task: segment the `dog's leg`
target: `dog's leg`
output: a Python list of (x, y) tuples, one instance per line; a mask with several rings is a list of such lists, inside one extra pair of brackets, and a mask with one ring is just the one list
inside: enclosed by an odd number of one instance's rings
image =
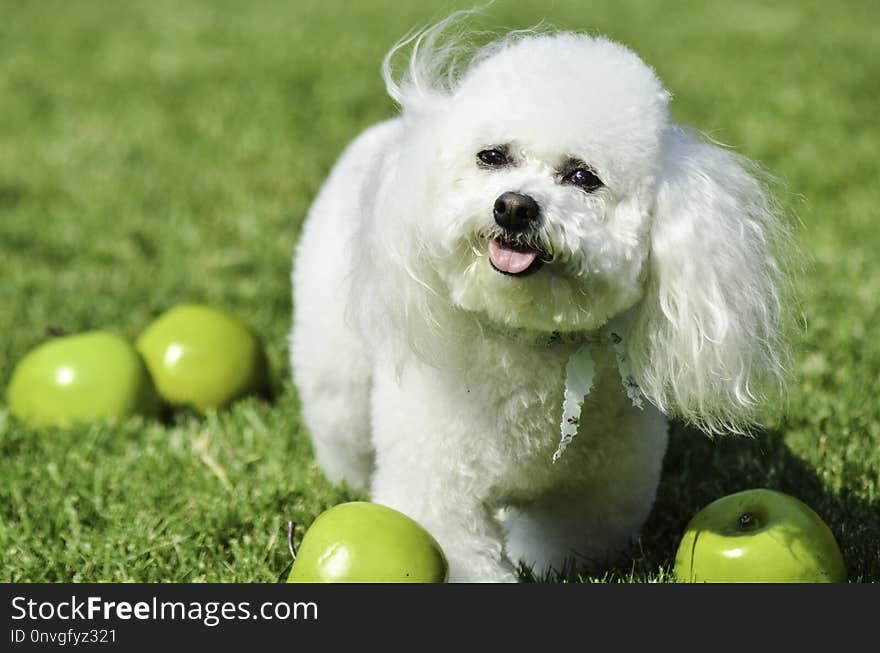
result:
[(373, 453), (370, 441), (369, 423), (370, 367), (361, 339), (345, 320), (344, 295), (347, 285), (342, 272), (327, 265), (320, 255), (324, 252), (321, 240), (315, 237), (315, 229), (306, 229), (296, 262), (299, 273), (294, 275), (295, 309), (294, 326), (290, 337), (291, 365), (300, 399), (303, 422), (309, 431), (319, 465), (332, 482), (344, 481), (354, 489), (367, 490), (373, 466)]
[(449, 562), (449, 582), (516, 582), (518, 578), (514, 566), (503, 556), (503, 535), (500, 525), (482, 504), (451, 487), (442, 494), (435, 493), (425, 496), (425, 486), (411, 476), (413, 469), (406, 470), (410, 474), (398, 474), (396, 467), (385, 466), (381, 456), (373, 487), (373, 501), (396, 509), (413, 518), (428, 530), (438, 541)]
[(310, 433), (318, 462), (331, 482), (344, 481), (354, 489), (367, 490), (373, 466), (373, 452), (370, 440), (369, 411), (371, 369), (361, 340), (345, 318), (344, 300), (347, 284), (342, 271), (327, 265), (322, 240), (314, 237), (314, 230), (306, 230), (297, 261), (299, 274), (294, 275), (295, 307), (294, 327), (290, 338), (291, 364), (300, 400), (303, 421)]
[(599, 434), (585, 434), (581, 446), (588, 444), (581, 458), (576, 457), (577, 451), (567, 451), (571, 459), (561, 458), (559, 465), (570, 464), (570, 469), (560, 469), (560, 475), (570, 483), (537, 497), (532, 501), (507, 508), (503, 520), (506, 537), (505, 552), (514, 563), (524, 562), (539, 578), (552, 571), (564, 572), (574, 569), (598, 570), (634, 542), (653, 505), (667, 442), (667, 423), (661, 414), (649, 406), (644, 412), (631, 412), (629, 420), (621, 420), (615, 427), (629, 426), (604, 437)]
[(318, 462), (331, 482), (345, 481), (355, 489), (367, 489), (373, 464), (369, 425), (370, 364), (362, 340), (346, 318), (346, 299), (350, 293), (351, 225), (356, 208), (339, 201), (335, 188), (338, 184), (334, 176), (311, 210), (297, 249), (293, 273), (294, 316), (290, 342), (291, 368), (301, 403), (302, 419), (310, 434)]
[(631, 505), (615, 507), (622, 511), (617, 513), (609, 511), (596, 512), (596, 506), (591, 504), (587, 509), (580, 505), (576, 497), (552, 497), (523, 507), (510, 508), (505, 512), (504, 527), (506, 534), (505, 553), (512, 561), (521, 562), (530, 567), (535, 576), (540, 579), (553, 572), (564, 574), (578, 569), (598, 570), (633, 542), (650, 508), (652, 499), (647, 497)]
[(408, 367), (399, 380), (391, 369), (377, 372), (373, 389), (373, 422), (376, 451), (376, 468), (372, 481), (372, 500), (403, 512), (424, 526), (438, 541), (446, 555), (450, 566), (450, 580), (454, 582), (516, 582), (515, 568), (503, 557), (503, 532), (487, 501), (494, 479), (481, 465), (482, 458), (469, 452), (474, 443), (474, 419), (461, 416), (469, 409), (456, 391), (439, 381), (433, 371)]
[(343, 481), (356, 490), (367, 490), (375, 461), (369, 433), (369, 400), (370, 378), (369, 367), (356, 338), (342, 327), (342, 321), (308, 325), (308, 320), (301, 319), (293, 333), (292, 361), (301, 403), (302, 418), (310, 433), (317, 460), (328, 479), (334, 483)]

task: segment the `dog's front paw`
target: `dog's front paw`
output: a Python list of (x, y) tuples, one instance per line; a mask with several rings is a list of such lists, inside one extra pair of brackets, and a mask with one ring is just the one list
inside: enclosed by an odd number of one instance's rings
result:
[(477, 558), (471, 557), (463, 559), (451, 557), (449, 561), (450, 568), (449, 575), (449, 582), (454, 583), (516, 583), (520, 579), (514, 567), (506, 560), (496, 560), (481, 556)]

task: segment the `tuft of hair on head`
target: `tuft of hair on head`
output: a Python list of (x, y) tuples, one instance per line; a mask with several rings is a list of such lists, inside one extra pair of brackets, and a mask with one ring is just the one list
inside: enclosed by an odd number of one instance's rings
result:
[[(448, 94), (455, 87), (462, 60), (467, 59), (474, 48), (466, 39), (467, 34), (463, 25), (467, 19), (479, 12), (480, 7), (456, 11), (437, 23), (411, 32), (395, 43), (385, 56), (382, 63), (382, 74), (388, 95), (401, 107), (411, 106), (439, 95)], [(409, 47), (408, 65), (399, 80), (395, 78), (393, 63), (398, 54)]]
[[(493, 4), (492, 0), (484, 4), (470, 9), (458, 10), (436, 23), (409, 33), (394, 44), (382, 60), (382, 75), (388, 95), (403, 109), (417, 109), (432, 102), (435, 98), (449, 95), (454, 91), (461, 76), (470, 65), (486, 58), (520, 38), (538, 33), (542, 28), (543, 22), (531, 28), (509, 31), (502, 38), (491, 40), (492, 33), (473, 29), (469, 20)], [(394, 70), (394, 61), (408, 48), (409, 54), (407, 65), (398, 77)], [(491, 42), (481, 46), (476, 42), (484, 38)]]

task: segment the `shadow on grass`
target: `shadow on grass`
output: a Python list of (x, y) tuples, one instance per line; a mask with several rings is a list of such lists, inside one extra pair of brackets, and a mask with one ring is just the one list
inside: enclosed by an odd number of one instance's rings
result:
[[(656, 500), (638, 543), (614, 565), (604, 570), (593, 570), (593, 577), (604, 575), (605, 580), (663, 580), (669, 578), (678, 544), (688, 522), (699, 510), (716, 499), (735, 492), (760, 487), (782, 491), (797, 497), (816, 511), (827, 523), (839, 543), (852, 582), (880, 582), (880, 502), (870, 503), (846, 490), (835, 492), (828, 489), (813, 468), (790, 450), (779, 433), (768, 431), (759, 433), (754, 438), (732, 437), (711, 438), (678, 422), (670, 427), (670, 443)], [(577, 571), (569, 570), (565, 574), (541, 580), (552, 581), (578, 579)], [(522, 570), (523, 580), (536, 580), (527, 570)]]

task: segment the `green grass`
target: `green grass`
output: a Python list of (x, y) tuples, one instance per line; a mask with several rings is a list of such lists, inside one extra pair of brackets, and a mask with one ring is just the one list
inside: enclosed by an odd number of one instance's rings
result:
[[(15, 2), (0, 1), (0, 388), (5, 388), (16, 361), (57, 327), (72, 332), (105, 327), (134, 338), (153, 316), (182, 300), (212, 302), (246, 318), (267, 344), (276, 398), (246, 400), (215, 416), (179, 414), (167, 423), (144, 421), (34, 433), (18, 425), (0, 407), (0, 581), (276, 581), (289, 566), (284, 527), (288, 518), (306, 526), (322, 508), (354, 496), (322, 478), (298, 418), (298, 400), (289, 380), (285, 340), (290, 324), (289, 260), (305, 210), (340, 150), (361, 128), (393, 113), (377, 73), (382, 53), (407, 30), (465, 4), (309, 2)], [(723, 494), (755, 486), (777, 487), (801, 497), (825, 518), (839, 539), (853, 581), (880, 581), (880, 340), (875, 335), (880, 316), (880, 234), (877, 230), (880, 138), (876, 117), (880, 86), (880, 6), (867, 2), (606, 1), (591, 2), (498, 2), (478, 24), (522, 28), (545, 17), (559, 26), (606, 34), (633, 46), (657, 71), (674, 94), (673, 114), (760, 162), (784, 181), (781, 203), (803, 223), (796, 235), (807, 269), (796, 285), (805, 326), (794, 334), (796, 376), (783, 410), (771, 410), (767, 432), (753, 440), (711, 440), (676, 425), (657, 502), (639, 544), (609, 572), (587, 580), (665, 580), (681, 529), (695, 510)]]

